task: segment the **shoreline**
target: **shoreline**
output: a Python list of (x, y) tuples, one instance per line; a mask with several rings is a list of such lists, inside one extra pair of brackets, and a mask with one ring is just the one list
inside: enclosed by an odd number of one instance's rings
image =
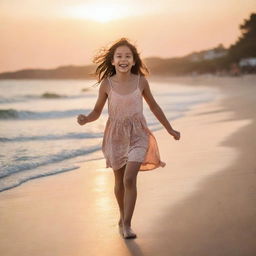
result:
[[(172, 254), (172, 256), (189, 255), (233, 255), (250, 256), (256, 253), (256, 249), (253, 239), (256, 234), (254, 198), (256, 187), (254, 179), (256, 172), (254, 157), (256, 147), (255, 132), (255, 99), (256, 87), (249, 84), (242, 84), (239, 78), (236, 85), (232, 84), (233, 80), (218, 86), (224, 96), (209, 102), (194, 106), (185, 116), (172, 122), (174, 128), (181, 131), (181, 141), (167, 140), (165, 129), (154, 132), (159, 146), (161, 159), (166, 162), (166, 167), (147, 172), (141, 172), (138, 176), (138, 196), (132, 224), (139, 237), (135, 240), (125, 241), (119, 235), (117, 229), (118, 211), (113, 192), (114, 177), (110, 168), (105, 169), (105, 159), (82, 163), (79, 169), (26, 183), (21, 186), (0, 193), (0, 217), (1, 233), (0, 251), (3, 255), (10, 256), (37, 255), (41, 256), (90, 255), (130, 255), (163, 256)], [(204, 83), (211, 87), (212, 80)]]
[[(52, 169), (46, 172), (41, 173), (37, 173), (36, 170), (37, 166), (32, 170), (31, 175), (26, 175), (26, 173), (22, 174), (22, 169), (20, 172), (19, 170), (9, 175), (7, 172), (7, 175), (2, 177), (3, 179), (0, 185), (0, 193), (15, 188), (24, 184), (25, 183), (35, 179), (39, 179), (43, 177), (60, 174), (64, 172), (76, 170), (79, 166), (81, 161), (75, 161), (72, 165), (59, 168)], [(204, 96), (197, 101), (189, 100), (191, 101), (184, 110), (179, 111), (169, 119), (171, 123), (176, 120), (185, 116), (188, 111), (199, 104), (212, 101), (214, 97), (215, 98), (219, 96), (218, 89), (211, 90), (214, 89), (209, 87), (207, 88), (205, 87), (202, 91), (206, 92), (207, 96)], [(186, 89), (190, 89), (187, 85), (180, 87), (174, 84), (174, 91), (178, 90), (182, 94), (184, 93), (186, 96)], [(151, 130), (153, 132), (160, 130), (164, 130), (164, 128), (159, 122), (159, 127), (152, 127)], [(92, 153), (91, 157), (88, 154), (88, 159), (84, 161), (85, 163), (92, 160), (90, 159), (94, 157)], [(101, 154), (101, 150), (100, 148), (93, 152), (93, 153), (98, 152), (98, 154)], [(181, 100), (181, 105), (182, 105), (187, 101), (182, 102)], [(170, 92), (172, 89), (172, 85), (170, 85)], [(199, 89), (194, 89), (196, 90), (191, 90), (196, 92)], [(143, 103), (146, 104), (145, 100)], [(91, 150), (87, 150), (88, 152)], [(153, 88), (156, 89), (156, 87)], [(145, 107), (144, 110), (145, 112)], [(150, 121), (150, 116), (149, 119)], [(102, 157), (103, 159), (103, 154)]]
[[(220, 138), (222, 133), (229, 131), (216, 145), (215, 159), (208, 158), (209, 166), (204, 164), (209, 169), (215, 169), (214, 173), (207, 174), (201, 179), (197, 179), (198, 170), (203, 167), (199, 165), (207, 159), (207, 154), (200, 156), (200, 163), (193, 174), (188, 170), (189, 174), (181, 177), (181, 181), (185, 187), (189, 183), (195, 182), (193, 192), (188, 194), (177, 202), (166, 207), (166, 211), (161, 216), (161, 220), (152, 227), (157, 237), (167, 237), (171, 239), (158, 239), (156, 243), (150, 244), (145, 251), (147, 255), (154, 255), (160, 248), (164, 248), (161, 255), (202, 255), (233, 255), (250, 256), (256, 254), (256, 247), (254, 239), (256, 235), (256, 212), (254, 196), (256, 192), (256, 184), (255, 180), (256, 170), (255, 158), (256, 146), (256, 114), (254, 110), (256, 106), (255, 96), (256, 90), (255, 83), (242, 84), (238, 79), (235, 85), (222, 83), (220, 88), (225, 96), (220, 100), (218, 107), (211, 107), (211, 103), (200, 111), (196, 108), (195, 113), (191, 112), (193, 118), (201, 116), (208, 116), (209, 120), (204, 120), (203, 125), (209, 126), (205, 131), (201, 130), (200, 136), (195, 135), (202, 143), (207, 137), (207, 132), (212, 131), (209, 124), (214, 125), (215, 129), (211, 135), (212, 139)], [(256, 76), (248, 78), (251, 82)], [(195, 165), (190, 161), (193, 171)], [(178, 187), (179, 193), (184, 192)], [(170, 185), (177, 185), (173, 181)], [(205, 151), (199, 153), (207, 153), (207, 148)]]

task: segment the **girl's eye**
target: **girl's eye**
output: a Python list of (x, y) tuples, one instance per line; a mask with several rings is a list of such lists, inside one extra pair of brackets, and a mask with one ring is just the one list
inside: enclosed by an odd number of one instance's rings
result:
[[(131, 58), (131, 55), (128, 55), (125, 57), (130, 58)], [(118, 58), (123, 57), (119, 55), (119, 56), (116, 57)]]

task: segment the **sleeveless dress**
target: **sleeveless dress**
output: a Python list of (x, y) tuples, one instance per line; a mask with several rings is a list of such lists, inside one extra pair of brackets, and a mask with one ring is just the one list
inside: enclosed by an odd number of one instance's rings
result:
[(160, 160), (160, 156), (156, 139), (147, 126), (147, 124), (143, 114), (143, 98), (139, 86), (139, 81), (140, 77), (138, 74), (138, 80), (136, 88), (132, 93), (126, 94), (121, 94), (114, 91), (110, 78), (108, 80), (110, 88), (108, 98), (108, 112), (109, 116), (105, 126), (102, 144), (102, 151), (106, 160), (106, 168), (111, 167), (115, 170), (119, 169), (125, 165), (129, 161), (141, 162), (140, 171), (152, 170), (158, 167), (164, 167), (166, 164)]

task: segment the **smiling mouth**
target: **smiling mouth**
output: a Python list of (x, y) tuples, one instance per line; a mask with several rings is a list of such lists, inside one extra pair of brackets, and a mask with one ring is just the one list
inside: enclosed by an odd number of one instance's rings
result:
[(128, 65), (124, 64), (120, 64), (122, 65), (118, 65), (123, 68), (128, 67)]

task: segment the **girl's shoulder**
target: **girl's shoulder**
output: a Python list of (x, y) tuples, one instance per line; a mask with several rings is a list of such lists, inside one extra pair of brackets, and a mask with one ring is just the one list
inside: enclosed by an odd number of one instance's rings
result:
[(142, 91), (147, 87), (149, 86), (148, 80), (147, 79), (144, 75), (140, 75), (140, 78), (139, 85)]
[(110, 84), (109, 77), (106, 77), (105, 79), (104, 77), (100, 84), (100, 89), (106, 93), (108, 96), (110, 89), (111, 84), (110, 86)]
[(140, 76), (140, 81), (144, 83), (147, 83), (148, 82), (145, 76), (143, 75), (137, 75)]

